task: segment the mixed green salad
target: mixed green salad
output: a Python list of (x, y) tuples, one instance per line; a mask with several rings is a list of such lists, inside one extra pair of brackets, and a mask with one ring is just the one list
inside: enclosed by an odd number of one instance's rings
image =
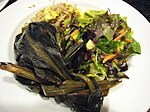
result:
[[(57, 27), (57, 28), (61, 33), (62, 36), (63, 34), (63, 39), (58, 38), (59, 42), (59, 46), (63, 46), (62, 52), (64, 52), (68, 50), (70, 46), (74, 45), (78, 46), (83, 45), (84, 50), (80, 51), (80, 53), (78, 53), (78, 58), (75, 58), (71, 60), (75, 63), (71, 65), (67, 65), (69, 69), (74, 71), (72, 72), (80, 73), (90, 77), (94, 77), (96, 81), (107, 80), (109, 80), (117, 78), (129, 78), (123, 72), (127, 70), (128, 68), (128, 59), (134, 55), (136, 54), (140, 54), (141, 53), (141, 49), (140, 44), (131, 36), (133, 36), (133, 32), (127, 23), (127, 17), (123, 17), (119, 14), (111, 14), (111, 10), (87, 10), (86, 12), (82, 12), (81, 10), (65, 4), (61, 4), (65, 6), (63, 7), (68, 7), (67, 13), (70, 13), (67, 15), (66, 13), (62, 12), (56, 10), (45, 14), (45, 21), (47, 21)], [(61, 40), (65, 40), (65, 45), (61, 45), (60, 44), (63, 41)], [(44, 11), (48, 12), (51, 9), (45, 9)], [(79, 52), (77, 51), (81, 49), (77, 49), (73, 52)]]

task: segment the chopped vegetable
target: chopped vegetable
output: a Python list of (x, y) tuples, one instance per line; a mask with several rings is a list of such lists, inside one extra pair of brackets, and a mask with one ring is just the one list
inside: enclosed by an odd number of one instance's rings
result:
[(72, 32), (70, 36), (73, 37), (79, 33), (79, 30), (77, 28), (74, 32), (73, 30), (73, 34)]
[(114, 39), (114, 41), (116, 41), (122, 38), (127, 32), (127, 30), (123, 32), (119, 35), (119, 36)]
[(87, 41), (86, 46), (87, 50), (90, 50), (94, 48), (95, 46), (94, 42), (92, 40), (88, 40), (88, 43)]
[(107, 61), (112, 59), (118, 54), (111, 54), (107, 56), (106, 56), (103, 61), (103, 63), (107, 62)]
[(131, 39), (127, 38), (125, 38), (125, 41), (131, 43), (133, 41)]

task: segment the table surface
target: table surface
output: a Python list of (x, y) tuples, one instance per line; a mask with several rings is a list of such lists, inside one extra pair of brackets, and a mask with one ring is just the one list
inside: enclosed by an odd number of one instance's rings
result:
[(143, 17), (144, 15), (146, 19), (147, 17), (147, 19), (150, 23), (150, 0), (122, 0), (126, 2), (132, 6), (139, 11), (139, 12), (143, 14)]

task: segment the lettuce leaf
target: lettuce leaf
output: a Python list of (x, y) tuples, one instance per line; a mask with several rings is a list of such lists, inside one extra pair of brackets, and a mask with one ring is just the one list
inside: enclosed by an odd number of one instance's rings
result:
[(112, 41), (113, 37), (113, 36), (115, 32), (112, 28), (111, 30), (111, 27), (105, 24), (102, 25), (103, 30), (103, 34), (106, 38), (107, 36), (107, 39), (111, 39)]
[(110, 40), (102, 38), (100, 38), (98, 43), (96, 45), (97, 49), (98, 48), (107, 54), (114, 53), (112, 52), (116, 51), (117, 47), (119, 47), (121, 44), (121, 42), (117, 41)]
[(141, 47), (139, 43), (134, 39), (132, 39), (132, 44), (131, 42), (132, 49), (134, 53), (141, 54)]

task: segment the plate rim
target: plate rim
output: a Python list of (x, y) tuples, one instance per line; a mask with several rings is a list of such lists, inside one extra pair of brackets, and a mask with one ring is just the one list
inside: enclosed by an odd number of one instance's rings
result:
[(0, 6), (0, 12), (2, 10), (9, 1), (10, 0), (3, 0), (1, 4), (0, 2), (1, 5)]

